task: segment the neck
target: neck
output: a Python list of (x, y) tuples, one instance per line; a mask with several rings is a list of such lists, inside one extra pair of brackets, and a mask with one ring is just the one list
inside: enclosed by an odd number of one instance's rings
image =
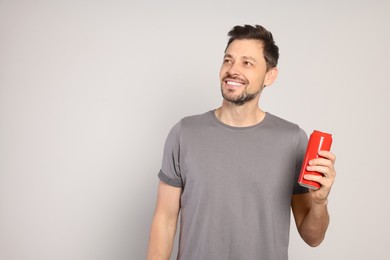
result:
[(246, 127), (255, 125), (259, 123), (263, 120), (265, 116), (265, 112), (258, 107), (257, 102), (249, 102), (241, 106), (238, 106), (227, 101), (223, 100), (222, 106), (215, 110), (215, 114), (218, 119), (223, 123), (231, 126), (238, 127)]

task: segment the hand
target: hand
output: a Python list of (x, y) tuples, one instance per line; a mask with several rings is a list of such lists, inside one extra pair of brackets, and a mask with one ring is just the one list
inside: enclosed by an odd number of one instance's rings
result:
[(319, 151), (318, 155), (322, 157), (310, 160), (307, 167), (307, 171), (313, 171), (321, 173), (324, 176), (320, 176), (309, 174), (304, 175), (304, 179), (313, 181), (317, 182), (322, 186), (318, 190), (314, 190), (310, 189), (310, 193), (314, 202), (321, 204), (327, 202), (327, 198), (329, 194), (335, 179), (336, 173), (334, 165), (336, 159), (335, 155), (328, 151)]

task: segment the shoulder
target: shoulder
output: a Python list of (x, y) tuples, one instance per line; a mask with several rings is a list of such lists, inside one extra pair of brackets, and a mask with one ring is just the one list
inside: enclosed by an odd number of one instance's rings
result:
[(270, 127), (273, 132), (292, 137), (299, 142), (303, 141), (307, 139), (307, 135), (305, 131), (297, 124), (277, 116), (270, 113), (267, 113), (267, 126)]
[(182, 132), (188, 130), (193, 130), (202, 126), (209, 124), (211, 116), (212, 111), (208, 111), (208, 112), (201, 114), (193, 115), (184, 117), (177, 122), (171, 129), (169, 135), (177, 137), (181, 136)]
[(206, 124), (209, 124), (212, 117), (211, 112), (212, 114), (212, 111), (208, 111), (208, 112), (201, 114), (193, 115), (185, 117), (180, 120), (178, 124), (183, 128), (187, 128), (188, 127), (190, 128), (202, 126)]
[(267, 112), (267, 123), (270, 127), (279, 128), (288, 131), (296, 131), (300, 129), (300, 128), (297, 124)]

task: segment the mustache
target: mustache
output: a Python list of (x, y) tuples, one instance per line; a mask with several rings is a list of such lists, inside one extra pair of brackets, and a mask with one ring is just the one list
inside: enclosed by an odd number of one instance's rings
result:
[(248, 81), (244, 78), (240, 77), (236, 75), (232, 75), (228, 73), (226, 73), (226, 74), (222, 79), (222, 81), (232, 80), (236, 80), (240, 81), (244, 83), (248, 83)]

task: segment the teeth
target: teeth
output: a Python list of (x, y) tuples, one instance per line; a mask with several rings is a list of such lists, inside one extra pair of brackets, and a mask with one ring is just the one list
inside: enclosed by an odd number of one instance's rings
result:
[(241, 83), (230, 81), (225, 82), (229, 85), (238, 86), (244, 85)]

